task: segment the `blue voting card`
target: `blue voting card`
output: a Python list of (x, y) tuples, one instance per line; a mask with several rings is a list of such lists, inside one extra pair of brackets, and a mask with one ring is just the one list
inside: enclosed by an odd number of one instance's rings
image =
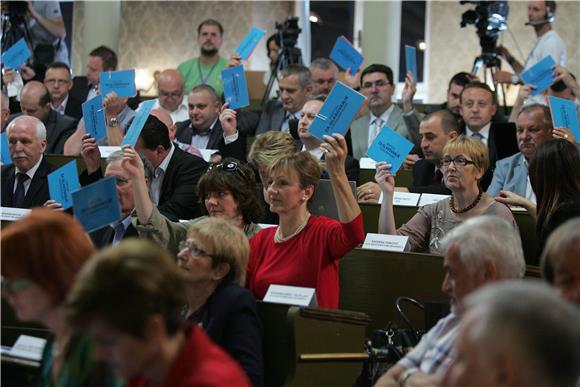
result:
[(357, 51), (349, 41), (344, 36), (340, 36), (336, 41), (334, 46), (331, 52), (330, 57), (335, 63), (343, 69), (346, 70), (350, 68), (351, 74), (354, 75), (359, 69), (364, 59), (363, 55)]
[(27, 59), (31, 57), (31, 52), (24, 38), (22, 38), (19, 40), (7, 50), (2, 54), (2, 61), (5, 68), (9, 68), (14, 70), (18, 70), (26, 61)]
[(405, 49), (406, 67), (407, 72), (411, 72), (415, 82), (418, 82), (417, 65), (417, 52), (415, 47), (407, 45), (405, 45)]
[(110, 176), (82, 188), (72, 193), (74, 214), (77, 219), (83, 226), (87, 232), (90, 232), (121, 219), (121, 211), (118, 197), (116, 189), (116, 177)]
[(521, 73), (521, 78), (525, 84), (532, 84), (536, 86), (536, 88), (532, 90), (532, 95), (538, 95), (549, 87), (554, 81), (553, 71), (552, 67), (556, 64), (554, 60), (550, 55), (548, 55), (529, 69)]
[(85, 126), (85, 132), (89, 134), (98, 141), (106, 137), (106, 127), (102, 95), (98, 95), (90, 100), (82, 104), (83, 117)]
[(376, 162), (386, 162), (392, 165), (390, 172), (395, 173), (399, 170), (405, 159), (413, 147), (413, 144), (405, 138), (387, 126), (384, 126), (379, 133), (367, 151), (367, 155)]
[(12, 164), (12, 160), (10, 155), (9, 146), (9, 142), (7, 137), (6, 132), (2, 132), (1, 134), (0, 132), (0, 144), (1, 146), (0, 153), (2, 165), (8, 165)]
[(314, 136), (324, 141), (323, 135), (331, 135), (335, 133), (345, 134), (356, 114), (365, 100), (364, 96), (340, 82), (337, 82), (331, 91), (319, 112), (309, 128), (309, 132)]
[(570, 129), (577, 142), (580, 142), (580, 130), (578, 118), (576, 110), (576, 103), (570, 100), (550, 96), (549, 101), (554, 128), (563, 127)]
[(115, 92), (120, 97), (132, 97), (136, 95), (135, 74), (135, 69), (130, 70), (106, 72), (101, 72), (99, 81), (100, 83), (100, 95), (105, 96), (111, 92)]
[(63, 209), (65, 210), (73, 206), (72, 193), (81, 188), (79, 181), (77, 169), (77, 164), (76, 160), (73, 160), (48, 175), (48, 182), (50, 197), (53, 200), (61, 204)]
[(236, 48), (235, 52), (239, 54), (242, 60), (247, 60), (251, 55), (257, 45), (262, 38), (265, 34), (265, 31), (255, 27), (253, 27), (240, 43), (238, 47)]
[(134, 148), (136, 144), (142, 129), (151, 111), (154, 104), (155, 104), (155, 100), (149, 100), (142, 103), (133, 120), (122, 141), (121, 146), (125, 145), (129, 145)]
[(224, 91), (225, 102), (229, 103), (229, 108), (236, 109), (244, 107), (250, 104), (246, 80), (243, 65), (233, 67), (223, 70), (221, 74)]

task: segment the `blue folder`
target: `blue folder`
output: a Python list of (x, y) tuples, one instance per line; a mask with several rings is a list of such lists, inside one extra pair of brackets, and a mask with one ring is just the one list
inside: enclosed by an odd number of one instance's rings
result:
[(536, 88), (532, 90), (532, 95), (538, 95), (549, 87), (554, 81), (553, 69), (552, 68), (555, 64), (554, 59), (549, 55), (548, 55), (529, 69), (525, 71), (520, 75), (525, 84), (531, 84), (536, 86)]
[(387, 126), (384, 126), (379, 133), (367, 151), (367, 155), (376, 162), (385, 162), (392, 165), (390, 171), (395, 174), (400, 168), (406, 157), (413, 148), (413, 144), (405, 138)]
[(265, 31), (255, 27), (253, 27), (240, 43), (238, 47), (236, 48), (235, 52), (239, 54), (242, 60), (247, 60), (251, 55), (257, 45), (262, 38), (265, 34)]
[(250, 103), (243, 65), (240, 65), (235, 67), (224, 69), (221, 73), (225, 101), (228, 103), (231, 109), (236, 109), (248, 106)]
[(125, 136), (122, 141), (121, 146), (125, 145), (129, 145), (134, 148), (136, 144), (142, 129), (151, 111), (154, 104), (155, 104), (155, 100), (149, 100), (143, 102), (140, 108), (137, 112)]
[(106, 127), (102, 95), (98, 95), (82, 104), (83, 117), (85, 125), (85, 132), (89, 134), (98, 141), (106, 137)]
[(17, 70), (25, 63), (27, 59), (31, 57), (31, 53), (29, 48), (24, 38), (22, 38), (19, 40), (7, 50), (1, 56), (4, 67), (12, 69)]
[(405, 50), (406, 66), (407, 72), (411, 72), (415, 82), (418, 82), (417, 67), (417, 52), (415, 47), (407, 45), (405, 45)]
[(49, 187), (50, 198), (55, 201), (61, 204), (63, 209), (67, 209), (73, 206), (72, 193), (81, 187), (79, 182), (76, 159), (75, 159), (49, 174), (47, 178)]
[(340, 36), (336, 41), (334, 46), (330, 54), (330, 58), (339, 66), (344, 70), (350, 69), (352, 76), (359, 70), (364, 58), (362, 54), (356, 50), (350, 42), (344, 36)]
[(136, 95), (135, 74), (135, 69), (130, 70), (106, 72), (101, 72), (99, 80), (100, 94), (106, 96), (111, 92), (115, 92), (120, 97), (132, 97)]
[(119, 201), (116, 189), (116, 181), (115, 177), (111, 176), (100, 180), (77, 191), (73, 192), (74, 214), (77, 219), (83, 226), (87, 232), (91, 232), (102, 227), (117, 221), (121, 219), (121, 213)]
[(10, 155), (9, 146), (9, 142), (5, 132), (1, 132), (3, 133), (0, 133), (0, 146), (1, 144), (0, 153), (2, 165), (8, 165), (12, 164), (12, 160)]
[(580, 142), (580, 131), (579, 122), (576, 109), (576, 102), (551, 96), (549, 98), (549, 102), (552, 115), (553, 124), (554, 128), (560, 127), (564, 127), (571, 130), (577, 142)]

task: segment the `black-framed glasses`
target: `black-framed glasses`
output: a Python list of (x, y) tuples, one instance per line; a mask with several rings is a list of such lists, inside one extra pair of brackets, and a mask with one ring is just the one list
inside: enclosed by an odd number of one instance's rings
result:
[(242, 176), (247, 180), (249, 180), (249, 178), (237, 162), (233, 161), (229, 161), (224, 163), (210, 164), (208, 168), (208, 172), (214, 169), (220, 169), (226, 172), (234, 172), (239, 171)]
[(374, 82), (364, 82), (361, 86), (362, 89), (370, 89), (374, 87), (372, 86), (378, 87), (382, 87), (386, 86), (390, 84), (391, 83), (385, 80), (378, 80)]
[(188, 254), (196, 258), (203, 256), (207, 256), (213, 258), (214, 258), (214, 255), (210, 254), (209, 254), (204, 250), (200, 248), (197, 244), (191, 243), (187, 241), (182, 241), (179, 245), (179, 252), (181, 252), (185, 250), (187, 250)]
[(31, 283), (27, 278), (21, 277), (22, 278), (9, 279), (2, 276), (0, 280), (1, 287), (3, 291), (9, 291), (13, 293), (17, 293), (27, 288)]
[(445, 156), (441, 159), (440, 163), (442, 167), (447, 167), (453, 162), (456, 167), (464, 167), (469, 164), (474, 164), (474, 162), (462, 156), (450, 157), (452, 156)]

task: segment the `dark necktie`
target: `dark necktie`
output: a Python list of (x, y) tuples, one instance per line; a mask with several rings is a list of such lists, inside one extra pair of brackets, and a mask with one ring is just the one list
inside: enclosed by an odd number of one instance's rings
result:
[(16, 188), (13, 195), (12, 207), (17, 208), (23, 208), (25, 195), (25, 191), (24, 182), (30, 178), (27, 174), (18, 172), (16, 175), (17, 183)]
[(122, 222), (120, 222), (114, 227), (114, 231), (115, 231), (112, 243), (114, 245), (118, 244), (123, 238), (125, 231), (126, 231), (124, 226)]
[(433, 181), (434, 185), (438, 185), (441, 184), (441, 181), (443, 177), (443, 175), (440, 169), (436, 169), (433, 175)]

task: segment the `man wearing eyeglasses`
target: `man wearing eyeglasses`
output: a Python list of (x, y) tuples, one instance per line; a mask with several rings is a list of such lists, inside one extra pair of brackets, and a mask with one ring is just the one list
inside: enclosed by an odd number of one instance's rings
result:
[(158, 109), (164, 111), (170, 115), (173, 122), (175, 123), (187, 120), (189, 118), (188, 113), (188, 103), (187, 98), (185, 95), (185, 80), (180, 72), (175, 69), (166, 69), (159, 74), (157, 80), (158, 97), (155, 101), (153, 109)]
[(68, 65), (62, 62), (54, 62), (48, 66), (45, 74), (44, 83), (49, 92), (51, 100), (51, 108), (58, 113), (62, 115), (66, 115), (74, 118), (78, 120), (82, 117), (82, 102), (69, 94), (72, 87), (71, 71)]
[(380, 131), (385, 125), (411, 141), (413, 141), (407, 129), (403, 119), (402, 111), (399, 107), (392, 103), (392, 98), (395, 91), (395, 86), (393, 82), (393, 71), (388, 67), (381, 64), (372, 64), (363, 70), (361, 74), (361, 91), (365, 95), (370, 112), (354, 121), (351, 126), (351, 130), (353, 150), (353, 156), (359, 160), (366, 155), (368, 149), (373, 142)]

